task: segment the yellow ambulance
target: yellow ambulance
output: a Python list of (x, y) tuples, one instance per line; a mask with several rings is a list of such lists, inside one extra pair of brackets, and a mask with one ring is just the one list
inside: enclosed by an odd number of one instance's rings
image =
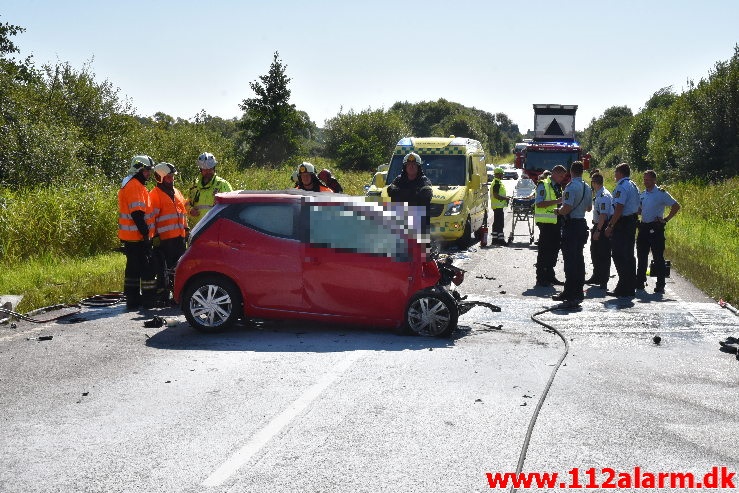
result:
[(387, 186), (401, 173), (403, 166), (402, 161), (404, 156), (412, 151), (419, 154), (423, 162), (422, 167), (425, 174), (430, 180), (433, 186), (433, 195), (431, 207), (431, 235), (437, 240), (447, 242), (455, 241), (462, 247), (469, 246), (473, 240), (473, 236), (482, 226), (489, 207), (489, 201), (485, 155), (482, 145), (479, 141), (467, 138), (450, 136), (446, 137), (403, 138), (396, 145), (384, 184), (376, 184), (382, 187), (382, 199), (388, 201)]

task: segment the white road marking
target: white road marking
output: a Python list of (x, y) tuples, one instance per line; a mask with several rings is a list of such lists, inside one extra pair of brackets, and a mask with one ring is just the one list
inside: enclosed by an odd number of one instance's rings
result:
[(309, 388), (295, 401), (260, 430), (243, 446), (238, 450), (203, 482), (203, 486), (210, 487), (221, 485), (249, 461), (252, 457), (297, 416), (305, 410), (311, 402), (315, 399), (358, 359), (364, 355), (365, 351), (355, 351), (350, 353), (329, 372), (324, 375), (319, 381)]

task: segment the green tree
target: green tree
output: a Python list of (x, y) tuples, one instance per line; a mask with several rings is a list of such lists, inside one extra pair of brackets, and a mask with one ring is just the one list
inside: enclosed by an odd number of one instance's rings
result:
[(324, 129), (326, 156), (336, 160), (340, 166), (370, 171), (375, 170), (377, 166), (387, 162), (397, 141), (404, 136), (408, 135), (408, 128), (396, 112), (388, 112), (368, 109), (357, 114), (352, 110), (346, 113), (340, 112), (337, 116), (326, 121), (326, 125)]
[(436, 124), (432, 126), (431, 135), (450, 136), (452, 135), (466, 137), (484, 142), (488, 141), (486, 136), (481, 127), (479, 119), (469, 113), (461, 112), (449, 115)]
[(583, 133), (582, 144), (584, 149), (591, 154), (593, 160), (591, 164), (593, 167), (608, 166), (613, 166), (624, 160), (626, 155), (624, 145), (629, 125), (634, 117), (631, 109), (626, 106), (615, 106), (606, 109), (601, 117), (593, 119)]
[(256, 97), (243, 100), (240, 106), (244, 114), (239, 124), (242, 134), (238, 142), (242, 167), (257, 164), (275, 165), (285, 161), (303, 152), (304, 146), (310, 135), (309, 120), (303, 115), (289, 102), (291, 93), (288, 87), (290, 80), (286, 74), (286, 67), (279, 58), (279, 53), (275, 52), (268, 74), (259, 77), (259, 81), (250, 82), (250, 86)]
[(640, 113), (635, 115), (629, 126), (624, 144), (624, 152), (625, 160), (638, 170), (645, 170), (649, 169), (662, 170), (661, 164), (655, 161), (653, 156), (649, 151), (649, 141), (657, 123), (664, 113), (678, 100), (678, 96), (673, 92), (671, 86), (657, 90), (646, 103)]
[(452, 135), (473, 138), (480, 141), (490, 155), (510, 153), (513, 141), (521, 138), (517, 128), (504, 113), (493, 114), (443, 99), (435, 101), (418, 103), (398, 102), (391, 107), (389, 111), (397, 113), (410, 128), (410, 134), (414, 136), (447, 136)]

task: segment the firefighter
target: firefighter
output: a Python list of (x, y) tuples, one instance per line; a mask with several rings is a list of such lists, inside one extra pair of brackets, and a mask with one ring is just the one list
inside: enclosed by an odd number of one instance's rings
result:
[(333, 190), (322, 181), (318, 177), (315, 172), (315, 168), (313, 164), (307, 162), (303, 162), (297, 167), (298, 179), (295, 187), (304, 190), (318, 192), (328, 192), (333, 193)]
[(422, 231), (425, 233), (430, 233), (430, 209), (433, 192), (431, 182), (425, 174), (422, 167), (423, 163), (421, 157), (416, 153), (412, 152), (405, 155), (403, 159), (403, 169), (398, 177), (396, 177), (387, 189), (388, 194), (392, 202), (399, 202), (406, 203), (411, 206), (424, 207), (425, 209), (424, 217), (422, 223)]
[(637, 214), (639, 206), (639, 191), (637, 186), (630, 178), (630, 166), (626, 163), (621, 163), (616, 166), (614, 174), (617, 182), (613, 195), (613, 214), (606, 227), (605, 234), (611, 240), (612, 258), (618, 274), (618, 282), (613, 291), (606, 293), (611, 296), (624, 297), (634, 297), (636, 286), (636, 260), (634, 255), (635, 239), (637, 224)]
[(186, 202), (180, 191), (174, 187), (174, 178), (178, 171), (173, 164), (162, 162), (153, 167), (153, 171), (156, 183), (156, 187), (149, 192), (155, 228), (155, 243), (160, 255), (156, 255), (155, 271), (157, 276), (157, 297), (162, 301), (168, 301), (172, 278), (170, 274), (179, 259), (185, 251), (187, 234), (188, 234)]
[(150, 197), (145, 184), (149, 178), (154, 164), (153, 159), (146, 155), (137, 155), (132, 158), (128, 174), (123, 180), (118, 195), (119, 214), (118, 219), (118, 236), (122, 243), (126, 259), (123, 288), (127, 309), (132, 310), (140, 307), (149, 308), (153, 307), (156, 283), (151, 265), (151, 239), (153, 235), (154, 225)]
[(558, 186), (566, 177), (566, 170), (562, 165), (558, 165), (553, 168), (550, 176), (540, 180), (536, 190), (535, 207), (535, 222), (539, 232), (536, 268), (536, 286), (545, 287), (556, 285), (564, 284), (556, 278), (554, 269), (556, 265), (560, 248), (562, 219), (555, 214), (556, 206), (562, 203), (561, 193)]
[[(646, 285), (646, 273), (648, 256), (651, 249), (654, 266), (650, 275), (657, 276), (654, 293), (664, 293), (666, 272), (664, 256), (665, 242), (665, 225), (679, 212), (681, 205), (665, 190), (656, 185), (657, 174), (652, 170), (647, 170), (643, 175), (645, 190), (641, 192), (639, 213), (641, 214), (641, 221), (638, 227), (638, 236), (636, 241), (637, 259), (637, 289), (644, 289)], [(669, 206), (670, 211), (667, 217), (663, 217), (664, 211)]]
[(510, 201), (510, 197), (506, 196), (506, 191), (505, 186), (502, 182), (504, 171), (502, 167), (496, 167), (494, 170), (494, 179), (492, 183), (492, 189), (491, 207), (493, 211), (492, 244), (504, 246), (506, 245), (504, 230), (504, 209)]
[(318, 178), (323, 182), (336, 193), (343, 193), (343, 188), (336, 178), (334, 177), (329, 169), (322, 169), (320, 173), (318, 174)]
[(555, 214), (563, 218), (562, 235), (562, 247), (565, 276), (563, 291), (551, 298), (555, 301), (564, 301), (573, 304), (580, 304), (584, 298), (583, 289), (585, 281), (585, 268), (583, 251), (588, 239), (588, 229), (584, 214), (592, 209), (592, 193), (590, 188), (582, 179), (584, 167), (582, 161), (574, 161), (570, 168), (572, 179), (564, 190), (562, 206), (555, 210)]
[(216, 175), (216, 168), (217, 162), (215, 156), (208, 152), (204, 152), (198, 158), (197, 163), (200, 169), (201, 177), (188, 191), (187, 209), (190, 217), (193, 218), (193, 225), (199, 221), (213, 206), (215, 201), (215, 194), (223, 192), (228, 192), (233, 190), (229, 182), (221, 177)]

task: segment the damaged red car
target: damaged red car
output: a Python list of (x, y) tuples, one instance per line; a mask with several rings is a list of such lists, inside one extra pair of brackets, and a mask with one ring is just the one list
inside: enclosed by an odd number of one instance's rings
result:
[(280, 191), (238, 191), (216, 195), (216, 204), (191, 232), (191, 245), (178, 263), (175, 271), (174, 296), (192, 327), (204, 332), (216, 332), (230, 327), (240, 318), (273, 319), (302, 319), (380, 327), (403, 328), (420, 335), (446, 336), (456, 327), (460, 310), (459, 295), (454, 296), (448, 288), (453, 277), (455, 283), (461, 282), (463, 271), (427, 257), (428, 244), (420, 233), (418, 212), (405, 205), (365, 202), (364, 198), (290, 190)]

